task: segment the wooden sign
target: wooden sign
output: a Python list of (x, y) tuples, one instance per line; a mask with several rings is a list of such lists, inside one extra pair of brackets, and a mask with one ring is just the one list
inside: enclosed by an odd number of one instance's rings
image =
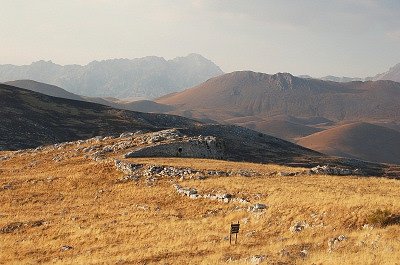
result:
[(230, 243), (231, 245), (232, 238), (232, 234), (235, 234), (235, 245), (237, 242), (237, 236), (239, 232), (240, 228), (240, 227), (239, 220), (237, 224), (231, 224), (230, 235)]

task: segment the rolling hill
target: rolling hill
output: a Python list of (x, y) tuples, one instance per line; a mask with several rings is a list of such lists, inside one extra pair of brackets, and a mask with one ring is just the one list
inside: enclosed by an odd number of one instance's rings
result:
[(368, 161), (387, 163), (400, 164), (400, 132), (395, 130), (367, 123), (359, 122), (357, 123), (347, 124), (313, 134), (309, 136), (299, 139), (298, 144), (329, 155), (362, 159)]

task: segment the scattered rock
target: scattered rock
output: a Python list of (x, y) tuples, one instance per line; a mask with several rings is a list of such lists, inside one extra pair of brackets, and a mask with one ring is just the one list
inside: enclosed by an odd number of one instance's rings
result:
[(6, 184), (2, 186), (4, 187), (1, 187), (5, 190), (9, 190), (13, 189), (13, 185), (9, 183)]
[(115, 166), (118, 170), (123, 172), (127, 174), (132, 174), (136, 173), (137, 170), (143, 167), (143, 165), (141, 164), (137, 164), (127, 163), (119, 160), (115, 160)]
[(290, 227), (290, 231), (294, 233), (300, 232), (304, 230), (305, 228), (309, 227), (309, 224), (308, 223), (304, 221), (301, 221), (294, 224), (294, 225)]
[(28, 224), (32, 227), (37, 227), (41, 226), (45, 224), (45, 221), (43, 220), (36, 220), (38, 221), (33, 221)]
[(314, 167), (309, 170), (309, 174), (328, 175), (362, 175), (362, 171), (360, 169), (356, 169), (354, 170), (345, 168), (337, 167), (331, 167), (327, 165), (323, 165), (325, 166), (318, 166)]
[(4, 233), (2, 234), (9, 233), (13, 233), (13, 232), (18, 230), (22, 228), (24, 225), (24, 223), (22, 222), (14, 222), (12, 223), (11, 223), (5, 226), (0, 229), (0, 233)]
[(300, 256), (304, 258), (308, 256), (309, 253), (308, 250), (304, 249), (300, 251)]
[(301, 173), (299, 172), (277, 172), (277, 176), (295, 176), (297, 175)]
[(125, 182), (134, 181), (138, 181), (140, 178), (140, 176), (136, 175), (128, 175), (121, 177), (119, 180), (119, 182)]
[(199, 194), (197, 190), (193, 188), (184, 188), (178, 184), (173, 184), (173, 186), (177, 193), (178, 193), (184, 196), (187, 196), (192, 199), (205, 198), (203, 199), (217, 200), (221, 202), (227, 203), (232, 202), (248, 203), (248, 201), (244, 199), (239, 198), (235, 198), (232, 194), (227, 193), (217, 194), (202, 194), (204, 195)]
[(261, 263), (267, 258), (263, 255), (256, 255), (249, 258), (250, 265), (251, 264), (252, 264), (256, 265)]
[(243, 177), (253, 177), (257, 175), (258, 173), (254, 171), (250, 170), (238, 170), (240, 171), (236, 171), (235, 174), (236, 174)]
[(268, 208), (269, 207), (265, 204), (257, 203), (255, 204), (251, 206), (250, 206), (248, 210), (252, 212), (261, 212)]
[(64, 245), (61, 247), (61, 251), (66, 251), (74, 249), (73, 248), (73, 247), (68, 245)]
[(339, 236), (334, 238), (330, 238), (328, 241), (328, 252), (332, 252), (339, 243), (348, 239), (347, 238), (345, 235), (339, 235)]
[(134, 135), (134, 133), (130, 132), (127, 132), (120, 134), (119, 138), (124, 138), (129, 137)]

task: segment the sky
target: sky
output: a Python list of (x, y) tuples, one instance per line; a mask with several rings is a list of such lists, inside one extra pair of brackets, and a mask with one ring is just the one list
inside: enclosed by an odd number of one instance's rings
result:
[(213, 61), (226, 72), (238, 70), (250, 70), (268, 73), (289, 72), (296, 75), (307, 74), (316, 77), (328, 75), (359, 77), (373, 76), (400, 62), (400, 0), (232, 0), (66, 0), (0, 0), (0, 64), (29, 64), (34, 61), (49, 60), (59, 64), (86, 64), (91, 61), (115, 58), (135, 58), (153, 55), (168, 59), (193, 53), (198, 53)]

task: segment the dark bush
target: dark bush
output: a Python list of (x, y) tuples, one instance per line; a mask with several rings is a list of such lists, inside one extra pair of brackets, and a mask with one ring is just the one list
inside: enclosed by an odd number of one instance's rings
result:
[(384, 210), (378, 209), (373, 212), (369, 215), (368, 215), (366, 220), (368, 224), (370, 224), (381, 227), (387, 227), (385, 226), (400, 224), (400, 215), (396, 214), (394, 214), (388, 210)]

